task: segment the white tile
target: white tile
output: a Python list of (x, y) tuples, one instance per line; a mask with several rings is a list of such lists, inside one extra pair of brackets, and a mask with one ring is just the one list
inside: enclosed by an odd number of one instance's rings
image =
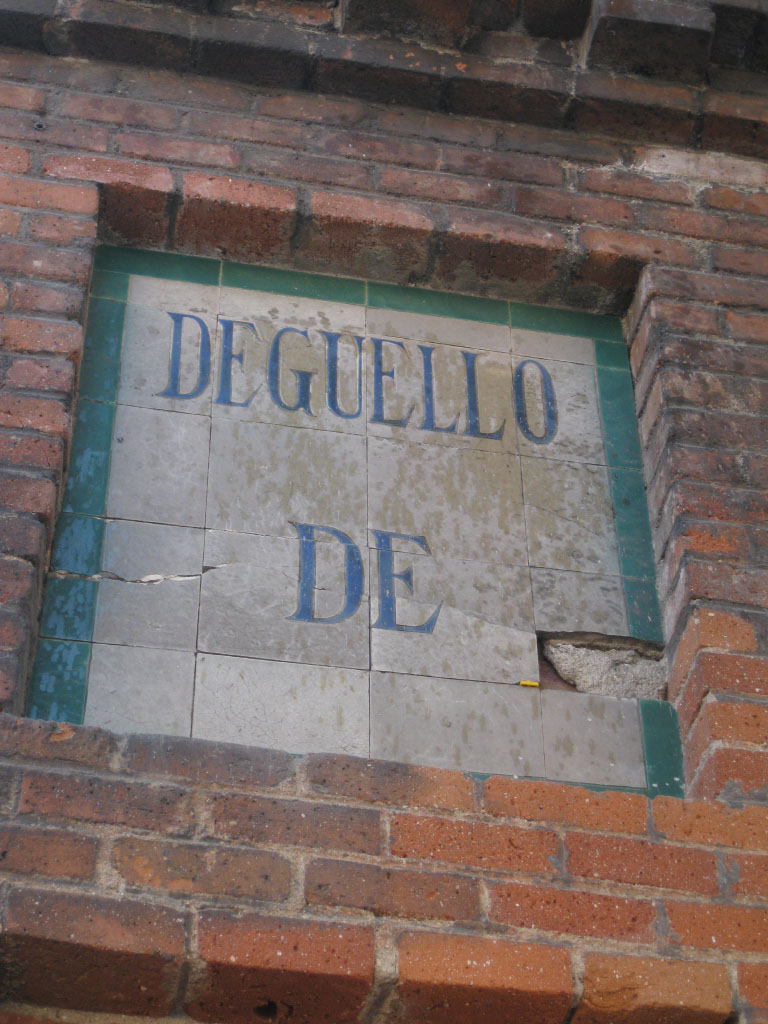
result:
[(516, 356), (535, 359), (558, 360), (575, 363), (595, 364), (594, 341), (589, 338), (534, 331), (513, 327), (511, 331), (511, 351)]
[(367, 333), (372, 336), (405, 339), (432, 345), (452, 346), (468, 350), (482, 350), (506, 353), (510, 352), (510, 331), (509, 326), (483, 323), (463, 319), (383, 309), (369, 308), (367, 312)]
[(185, 650), (195, 650), (200, 589), (200, 577), (167, 579), (154, 583), (137, 583), (101, 578), (99, 585), (92, 640), (99, 643)]
[(627, 635), (628, 629), (622, 586), (619, 577), (548, 569), (531, 568), (534, 604), (534, 614), (537, 631), (550, 633), (567, 632), (591, 632), (612, 635)]
[(218, 307), (220, 290), (219, 285), (202, 285), (195, 283), (158, 278), (142, 275), (130, 275), (127, 301), (129, 305), (150, 306), (159, 309), (198, 314), (215, 314)]
[(197, 667), (193, 727), (193, 737), (281, 749), (295, 753), (326, 752), (368, 757), (368, 673), (278, 662), (199, 654)]
[(220, 315), (228, 318), (249, 321), (267, 321), (277, 328), (288, 327), (311, 328), (336, 332), (352, 331), (360, 335), (365, 334), (365, 307), (360, 305), (277, 294), (223, 286), (221, 290), (219, 309)]
[(544, 772), (544, 755), (538, 690), (474, 682), (371, 672), (371, 756), (437, 767), (527, 776), (542, 776)]
[(149, 575), (176, 575), (187, 576), (202, 573), (204, 532), (201, 528), (180, 527), (120, 520), (106, 521), (102, 559), (101, 571), (111, 573), (127, 581), (138, 581)]
[(184, 736), (190, 736), (195, 662), (193, 652), (93, 644), (92, 651), (84, 723), (120, 733), (155, 733)]
[[(521, 455), (567, 460), (573, 462), (605, 463), (604, 445), (598, 405), (594, 366), (543, 359), (537, 360), (550, 376), (554, 390), (556, 403), (556, 429), (552, 439), (542, 444), (529, 440), (522, 431), (518, 431), (518, 448)], [(525, 407), (530, 432), (537, 437), (545, 437), (544, 404), (541, 372), (531, 362), (520, 371), (524, 383)], [(523, 361), (515, 359), (515, 373)]]

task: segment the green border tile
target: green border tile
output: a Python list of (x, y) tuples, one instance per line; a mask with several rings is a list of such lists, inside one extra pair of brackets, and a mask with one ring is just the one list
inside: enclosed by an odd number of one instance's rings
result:
[(595, 350), (596, 365), (600, 367), (630, 371), (629, 354), (628, 350), (624, 344), (618, 344), (601, 340), (595, 340), (594, 344)]
[(94, 260), (94, 270), (154, 277), (204, 285), (218, 285), (220, 281), (221, 261), (211, 258), (148, 250), (138, 250), (105, 245), (97, 247)]
[(505, 325), (509, 325), (509, 313), (508, 304), (505, 300), (490, 299), (418, 288), (413, 288), (368, 282), (368, 306), (372, 308), (385, 309), (470, 320), (481, 322)]
[(660, 644), (664, 643), (664, 637), (658, 600), (654, 579), (622, 577), (622, 582), (626, 605), (630, 635), (638, 639)]
[(41, 639), (38, 644), (27, 696), (27, 714), (29, 718), (81, 724), (84, 714), (91, 647), (90, 643)]
[(629, 577), (640, 577), (655, 581), (655, 564), (646, 496), (642, 471), (611, 468), (609, 474), (617, 531), (622, 575)]
[(601, 418), (603, 426), (608, 466), (638, 469), (642, 467), (641, 451), (638, 436), (633, 387), (631, 375), (627, 372), (603, 367), (598, 365), (596, 373)]
[(678, 717), (674, 707), (666, 701), (639, 700), (649, 796), (665, 795), (677, 797), (684, 797), (684, 781), (683, 762)]
[(125, 309), (124, 303), (101, 298), (92, 298), (89, 303), (82, 364), (80, 373), (79, 388), (79, 397), (100, 402), (115, 402), (118, 388)]
[(90, 641), (92, 637), (98, 581), (76, 577), (49, 576), (46, 583), (40, 631), (41, 637), (83, 641)]
[(63, 511), (58, 517), (51, 560), (51, 568), (56, 571), (71, 573), (84, 576), (94, 576), (100, 572), (103, 540), (105, 528), (105, 520), (99, 517), (79, 515)]
[(64, 496), (63, 511), (102, 516), (105, 511), (112, 433), (115, 409), (114, 404), (83, 399), (78, 402), (69, 469)]
[(589, 337), (596, 340), (624, 343), (622, 322), (616, 317), (570, 311), (550, 307), (532, 306), (510, 302), (510, 326), (550, 333)]
[(128, 298), (129, 274), (119, 273), (94, 268), (91, 279), (90, 292), (91, 297), (110, 299), (118, 301), (124, 301)]
[(364, 305), (366, 298), (365, 281), (282, 269), (272, 267), (247, 265), (224, 261), (222, 268), (221, 283), (223, 287), (231, 287), (359, 305)]

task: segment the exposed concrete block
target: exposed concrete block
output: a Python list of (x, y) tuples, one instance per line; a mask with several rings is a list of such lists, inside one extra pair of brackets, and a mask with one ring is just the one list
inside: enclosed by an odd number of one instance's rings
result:
[(604, 644), (600, 649), (593, 644), (580, 645), (561, 640), (545, 640), (542, 647), (544, 655), (562, 679), (574, 686), (579, 692), (637, 698), (660, 699), (665, 696), (667, 669), (666, 660), (657, 651), (645, 652), (626, 645), (610, 647)]

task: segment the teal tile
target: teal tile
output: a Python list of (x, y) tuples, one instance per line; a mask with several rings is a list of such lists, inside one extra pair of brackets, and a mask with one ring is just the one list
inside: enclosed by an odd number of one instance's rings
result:
[(221, 265), (219, 260), (203, 257), (181, 255), (174, 253), (127, 249), (113, 246), (98, 246), (95, 255), (95, 270), (126, 274), (135, 274), (165, 279), (177, 280), (204, 285), (219, 285)]
[(87, 683), (91, 645), (87, 643), (44, 639), (39, 641), (27, 695), (27, 714), (29, 718), (81, 724), (83, 719), (87, 689)]
[(90, 291), (91, 296), (122, 301), (127, 300), (129, 281), (129, 275), (122, 273), (116, 273), (104, 270), (94, 269), (91, 280)]
[(630, 635), (638, 639), (656, 643), (664, 643), (664, 638), (656, 589), (654, 580), (648, 579), (635, 579), (624, 576), (622, 580), (627, 611)]
[(684, 797), (683, 761), (677, 712), (672, 705), (663, 701), (639, 700), (649, 795), (653, 797), (659, 795)]
[(222, 268), (221, 286), (256, 290), (323, 300), (361, 305), (365, 304), (365, 281), (323, 275), (299, 272), (263, 266), (252, 266), (229, 262), (224, 262)]
[(655, 579), (656, 570), (653, 552), (647, 502), (642, 473), (638, 470), (613, 469), (609, 471), (613, 503), (617, 529), (622, 574), (629, 577)]
[(601, 367), (630, 371), (629, 354), (627, 347), (623, 342), (619, 343), (595, 340), (595, 348), (596, 364)]
[(96, 600), (98, 585), (97, 581), (73, 577), (49, 576), (46, 582), (40, 631), (41, 636), (49, 638), (90, 641), (92, 634)]
[(507, 325), (509, 321), (508, 303), (504, 301), (422, 289), (376, 283), (368, 283), (368, 305), (373, 308), (379, 308), (472, 320), (480, 322)]
[(116, 398), (119, 376), (125, 304), (105, 299), (91, 298), (89, 305), (82, 364), (80, 373), (79, 390), (80, 397), (103, 402), (114, 402)]
[(607, 463), (612, 467), (641, 468), (641, 454), (638, 436), (631, 373), (597, 366), (597, 381), (601, 416), (605, 440)]
[(97, 516), (104, 515), (114, 412), (114, 405), (81, 399), (78, 404), (68, 475), (65, 487), (63, 510)]
[(609, 342), (623, 342), (623, 330), (619, 318), (558, 309), (547, 307), (532, 306), (510, 302), (511, 326), (524, 329), (586, 337)]
[(91, 516), (84, 516), (63, 512), (58, 516), (51, 560), (52, 570), (87, 576), (92, 576), (99, 573), (101, 566), (101, 556), (105, 524), (103, 519)]

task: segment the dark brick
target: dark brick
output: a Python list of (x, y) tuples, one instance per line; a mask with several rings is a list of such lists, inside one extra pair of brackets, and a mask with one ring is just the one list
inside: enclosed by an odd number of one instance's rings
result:
[(447, 47), (455, 47), (460, 43), (467, 29), (472, 0), (392, 0), (384, 6), (376, 0), (348, 0), (342, 7), (341, 31), (362, 35), (384, 35), (399, 38), (413, 38)]
[(308, 75), (310, 63), (310, 46), (305, 32), (291, 26), (264, 22), (259, 24), (258, 33), (247, 33), (235, 19), (211, 18), (199, 21), (197, 32), (197, 69), (204, 74), (216, 75), (264, 87), (296, 89), (302, 88)]
[(4, 46), (15, 47), (26, 50), (45, 51), (45, 46), (43, 29), (45, 24), (54, 14), (57, 5), (56, 0), (3, 0), (0, 4), (0, 35)]
[(531, 34), (560, 39), (574, 39), (582, 34), (589, 14), (591, 0), (548, 0), (544, 3), (539, 0), (522, 0), (523, 21), (526, 28)]

